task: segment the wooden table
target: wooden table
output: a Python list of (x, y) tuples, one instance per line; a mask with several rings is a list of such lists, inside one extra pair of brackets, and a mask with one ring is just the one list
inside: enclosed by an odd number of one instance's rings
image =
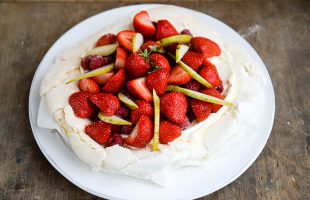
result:
[[(310, 1), (245, 1), (241, 0), (231, 1), (194, 1), (161, 1), (167, 3), (174, 4), (194, 9), (213, 16), (227, 24), (239, 32), (254, 47), (265, 63), (272, 79), (276, 97), (276, 114), (273, 129), (267, 145), (255, 163), (240, 177), (228, 186), (202, 199), (298, 199), (302, 200), (310, 199), (310, 161), (309, 157), (310, 149), (310, 43)], [(68, 181), (51, 166), (40, 151), (33, 137), (28, 118), (28, 98), (31, 81), (39, 62), (50, 47), (64, 32), (80, 21), (99, 12), (113, 8), (132, 4), (138, 1), (124, 0), (93, 2), (80, 2), (5, 1), (0, 3), (0, 103), (0, 199), (99, 199), (94, 196), (83, 191)]]

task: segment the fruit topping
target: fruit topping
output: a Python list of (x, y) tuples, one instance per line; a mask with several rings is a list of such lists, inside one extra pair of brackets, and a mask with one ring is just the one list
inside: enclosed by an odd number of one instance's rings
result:
[(196, 51), (204, 55), (205, 58), (209, 58), (211, 57), (218, 56), (221, 54), (221, 50), (219, 46), (216, 43), (209, 39), (202, 37), (193, 37), (193, 38), (191, 41), (191, 47)]
[(116, 35), (109, 33), (106, 34), (100, 37), (95, 46), (96, 47), (102, 46), (105, 45), (112, 44), (116, 43), (117, 39), (116, 41)]
[(161, 144), (168, 144), (168, 143), (173, 141), (181, 135), (181, 130), (178, 126), (167, 121), (162, 121), (160, 122), (159, 131), (159, 140)]
[(138, 13), (134, 16), (133, 23), (133, 25), (136, 31), (140, 32), (145, 37), (150, 37), (154, 35), (155, 33), (155, 27), (152, 22), (149, 15), (146, 11), (142, 11)]
[(125, 106), (121, 106), (115, 114), (117, 116), (121, 118), (125, 118), (125, 119), (129, 117), (130, 114), (130, 110)]
[(98, 93), (100, 94), (95, 94), (90, 97), (90, 100), (105, 114), (109, 116), (110, 116), (114, 115), (119, 108), (120, 108), (121, 104), (118, 98), (112, 94), (108, 93)]
[(153, 130), (154, 132), (153, 125), (153, 121), (147, 116), (144, 115), (140, 117), (136, 125), (133, 130), (130, 134), (125, 140), (125, 143), (129, 146), (138, 148), (142, 148), (144, 147), (152, 140), (153, 136)]
[(185, 119), (188, 105), (186, 97), (182, 93), (178, 92), (171, 92), (160, 97), (160, 101), (161, 113), (170, 121), (174, 123), (178, 124), (182, 123)]
[(92, 78), (96, 83), (101, 85), (106, 84), (109, 79), (114, 75), (114, 72), (110, 72), (100, 75), (92, 77)]
[[(223, 97), (216, 89), (212, 88), (210, 89), (206, 89), (201, 91), (201, 93), (215, 97), (219, 99), (223, 99), (221, 100), (225, 99)], [(211, 112), (214, 113), (216, 113), (222, 106), (223, 105), (216, 104), (212, 104), (212, 108)]]
[(123, 93), (119, 92), (118, 95), (118, 97), (122, 103), (124, 103), (127, 107), (131, 109), (135, 109), (138, 108), (137, 104), (125, 95)]
[(85, 127), (85, 133), (91, 137), (94, 140), (98, 143), (104, 145), (107, 143), (111, 132), (111, 124), (107, 124), (107, 123), (101, 121), (97, 121), (90, 124)]
[(212, 104), (208, 102), (197, 100), (199, 99), (191, 99), (190, 102), (191, 109), (192, 109), (196, 117), (199, 122), (203, 121), (208, 118), (208, 117), (211, 113), (212, 108)]
[(133, 42), (132, 40), (133, 48), (132, 52), (134, 53), (138, 51), (143, 44), (143, 35), (140, 33), (135, 33), (135, 35), (133, 37)]
[(203, 61), (203, 59), (204, 59), (202, 54), (190, 51), (186, 52), (186, 53), (181, 60), (187, 65), (191, 67), (193, 70), (198, 71), (199, 67), (202, 65)]
[(161, 47), (159, 43), (153, 41), (150, 41), (146, 42), (142, 45), (140, 49), (141, 49), (142, 52), (146, 51), (145, 50), (146, 48), (149, 53), (152, 49), (153, 52), (158, 52), (163, 53), (164, 51)]
[(200, 76), (204, 78), (209, 83), (214, 87), (218, 87), (218, 86), (222, 85), (222, 82), (220, 78), (216, 68), (215, 65), (214, 65), (206, 59), (204, 59), (201, 70), (200, 71)]
[(183, 44), (191, 42), (192, 36), (188, 35), (173, 35), (175, 36), (166, 37), (158, 41), (161, 46), (164, 47), (174, 44), (178, 43), (179, 44)]
[(98, 85), (95, 81), (90, 78), (84, 78), (86, 79), (81, 79), (79, 82), (79, 87), (81, 91), (87, 91), (91, 93), (99, 93), (100, 91), (100, 89)]
[(154, 133), (153, 142), (153, 146), (152, 150), (155, 151), (159, 151), (158, 145), (159, 141), (159, 130), (160, 114), (160, 100), (158, 96), (157, 95), (155, 90), (153, 90), (153, 94), (154, 108)]
[(122, 125), (121, 132), (122, 134), (129, 135), (132, 131), (134, 127), (132, 126), (134, 125), (124, 125), (123, 127)]
[(136, 32), (131, 30), (126, 30), (119, 32), (117, 35), (117, 40), (120, 46), (126, 50), (130, 52), (132, 52), (133, 49), (132, 40), (133, 42), (133, 38)]
[(120, 47), (117, 47), (116, 52), (115, 66), (114, 68), (118, 70), (124, 68), (126, 65), (126, 63), (128, 56), (126, 51)]
[(185, 29), (183, 30), (182, 30), (180, 34), (191, 35), (192, 37), (192, 34), (189, 29)]
[(195, 80), (192, 80), (192, 81), (185, 85), (184, 88), (195, 91), (199, 92), (201, 90), (202, 86), (200, 83)]
[(164, 94), (166, 87), (169, 75), (169, 71), (165, 69), (160, 68), (158, 69), (157, 69), (153, 72), (149, 73), (146, 78), (146, 82), (149, 89), (150, 90), (156, 89), (154, 90), (157, 92), (159, 96), (160, 95)]
[(170, 65), (168, 60), (167, 59), (167, 58), (160, 54), (156, 53), (149, 55), (149, 62), (152, 67), (156, 69), (158, 68), (167, 70), (169, 74), (170, 69)]
[(110, 78), (102, 89), (104, 92), (117, 93), (121, 90), (122, 86), (125, 84), (126, 80), (126, 74), (124, 69), (122, 69), (118, 71), (114, 76)]
[(145, 78), (139, 78), (127, 82), (127, 88), (130, 93), (135, 96), (141, 99), (151, 102), (152, 100), (152, 95), (146, 84), (146, 82)]
[(169, 76), (168, 79), (168, 84), (179, 85), (181, 85), (189, 83), (191, 81), (192, 77), (183, 70), (179, 65), (176, 65), (171, 71)]
[(138, 108), (131, 111), (131, 115), (130, 118), (132, 123), (135, 124), (139, 119), (142, 115), (149, 116), (147, 117), (153, 118), (154, 112), (154, 110), (151, 104), (151, 103), (148, 102), (143, 100), (137, 100), (136, 103), (138, 107)]
[(156, 40), (160, 40), (167, 37), (171, 36), (178, 35), (178, 33), (177, 31), (173, 26), (168, 20), (160, 20), (157, 22), (156, 29)]
[(76, 116), (80, 118), (89, 118), (93, 116), (96, 110), (95, 106), (91, 103), (89, 99), (92, 95), (90, 92), (84, 91), (80, 91), (82, 92), (77, 92), (72, 94), (69, 98), (69, 103), (73, 110)]
[[(126, 65), (126, 71), (130, 79), (139, 78), (145, 76), (147, 72), (151, 70), (151, 67), (148, 61), (148, 57), (149, 56), (142, 53), (133, 53), (128, 57)], [(143, 57), (146, 56), (148, 56), (147, 57)]]
[(189, 46), (181, 44), (179, 44), (179, 46), (178, 44), (175, 52), (176, 54), (176, 63), (178, 63), (183, 57), (189, 49)]
[(114, 64), (110, 64), (99, 68), (86, 73), (80, 76), (76, 77), (71, 80), (67, 81), (66, 84), (68, 84), (82, 79), (96, 76), (104, 74), (109, 72), (114, 69), (113, 68)]
[(223, 85), (220, 85), (216, 87), (216, 90), (220, 93), (222, 93), (224, 89)]
[(93, 55), (108, 56), (115, 52), (116, 49), (118, 45), (116, 43), (114, 44), (110, 44), (97, 47), (92, 49), (87, 52), (87, 55)]
[(110, 147), (116, 145), (123, 146), (124, 142), (123, 137), (122, 139), (121, 135), (117, 134), (112, 134), (109, 138), (107, 143), (107, 147)]
[(101, 120), (107, 123), (117, 125), (131, 125), (132, 123), (121, 118), (116, 116), (116, 115), (109, 116), (103, 113), (104, 112), (99, 112), (98, 117)]

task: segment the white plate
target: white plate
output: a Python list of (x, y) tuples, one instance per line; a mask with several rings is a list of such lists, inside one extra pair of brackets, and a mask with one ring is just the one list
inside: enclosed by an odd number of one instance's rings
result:
[(49, 66), (51, 66), (57, 55), (65, 49), (75, 46), (79, 42), (97, 32), (104, 27), (136, 11), (161, 6), (157, 4), (143, 4), (118, 8), (103, 12), (87, 19), (72, 28), (56, 41), (46, 54), (40, 64), (36, 72), (32, 82), (29, 99), (29, 117), (33, 133), (37, 143), (43, 153), (50, 163), (65, 177), (70, 181), (85, 191), (104, 198), (115, 199), (189, 199), (201, 197), (211, 193), (225, 186), (233, 181), (243, 173), (256, 159), (262, 150), (266, 143), (272, 128), (274, 116), (275, 106), (274, 94), (271, 81), (265, 66), (260, 58), (252, 47), (237, 33), (229, 27), (221, 22), (209, 16), (199, 12), (183, 8), (184, 11), (198, 18), (207, 25), (211, 26), (215, 31), (221, 33), (224, 38), (229, 40), (245, 50), (252, 59), (258, 63), (264, 76), (268, 81), (267, 85), (264, 89), (264, 93), (266, 97), (266, 105), (261, 110), (265, 117), (259, 129), (243, 147), (239, 148), (237, 153), (238, 157), (230, 156), (223, 157), (220, 161), (210, 163), (204, 168), (187, 168), (177, 171), (173, 176), (172, 184), (166, 188), (162, 188), (156, 185), (146, 182), (131, 178), (97, 172), (92, 171), (90, 167), (78, 159), (76, 155), (66, 146), (57, 132), (46, 129), (39, 128), (36, 123), (38, 107), (40, 101), (39, 90), (40, 83)]

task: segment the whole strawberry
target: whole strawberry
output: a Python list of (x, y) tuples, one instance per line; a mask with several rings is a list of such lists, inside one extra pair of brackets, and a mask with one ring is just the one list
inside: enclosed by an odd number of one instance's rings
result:
[(159, 140), (161, 144), (169, 144), (167, 143), (171, 142), (177, 138), (181, 135), (181, 131), (180, 127), (167, 121), (162, 121), (160, 122), (159, 131)]
[(101, 144), (105, 145), (107, 142), (109, 138), (111, 131), (111, 127), (112, 125), (101, 121), (97, 121), (90, 124), (85, 127), (85, 133), (91, 137), (94, 140), (98, 143)]
[(187, 109), (188, 105), (187, 100), (184, 94), (177, 92), (171, 92), (160, 97), (160, 112), (170, 121), (176, 124), (180, 124), (185, 121)]
[(170, 69), (170, 65), (168, 60), (162, 55), (157, 53), (156, 53), (149, 55), (149, 62), (153, 68), (158, 68), (167, 70), (169, 74)]
[(199, 74), (210, 83), (213, 87), (217, 87), (221, 85), (222, 85), (222, 80), (220, 78), (216, 68), (213, 64), (206, 59), (204, 59), (201, 70), (200, 70)]
[(151, 67), (148, 61), (148, 58), (143, 55), (140, 53), (132, 53), (128, 58), (126, 64), (126, 70), (129, 77), (131, 79), (139, 78), (145, 76), (147, 72), (151, 71)]
[(175, 35), (178, 35), (178, 33), (177, 31), (173, 26), (168, 20), (159, 20), (156, 27), (156, 40), (160, 40), (167, 37)]
[(98, 93), (100, 94), (95, 94), (90, 97), (90, 100), (104, 113), (109, 116), (110, 116), (114, 115), (121, 105), (120, 101), (117, 97), (112, 94), (108, 93)]
[(77, 92), (72, 94), (69, 98), (69, 103), (73, 110), (76, 116), (80, 118), (89, 118), (95, 113), (96, 109), (89, 99), (92, 95), (90, 92), (84, 91), (80, 91), (82, 92)]

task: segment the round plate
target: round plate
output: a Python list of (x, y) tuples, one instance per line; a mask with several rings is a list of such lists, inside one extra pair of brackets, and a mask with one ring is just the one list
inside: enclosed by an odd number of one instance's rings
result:
[(227, 39), (241, 48), (258, 64), (263, 75), (266, 79), (267, 83), (263, 90), (266, 102), (260, 111), (264, 114), (264, 118), (259, 126), (259, 130), (254, 131), (250, 140), (247, 140), (245, 145), (237, 149), (236, 156), (225, 156), (216, 162), (210, 162), (206, 167), (190, 167), (178, 170), (173, 174), (171, 184), (166, 188), (160, 187), (154, 184), (132, 178), (100, 172), (95, 172), (87, 165), (78, 159), (78, 157), (66, 146), (57, 132), (47, 129), (39, 128), (36, 123), (38, 107), (40, 101), (39, 90), (41, 81), (48, 69), (54, 61), (57, 55), (65, 49), (75, 46), (84, 39), (97, 32), (104, 27), (134, 12), (155, 7), (162, 6), (157, 4), (143, 4), (118, 8), (103, 12), (87, 19), (73, 27), (57, 40), (45, 55), (38, 68), (34, 76), (31, 87), (29, 98), (29, 116), (33, 134), (38, 145), (45, 156), (52, 165), (65, 177), (74, 184), (86, 191), (100, 197), (112, 199), (194, 199), (211, 193), (225, 186), (233, 181), (238, 177), (256, 160), (266, 143), (272, 128), (274, 116), (275, 106), (274, 94), (271, 81), (265, 66), (260, 58), (255, 51), (239, 34), (223, 23), (209, 16), (199, 12), (183, 8), (181, 9), (199, 19), (204, 23), (212, 27), (217, 32), (221, 33), (223, 38)]

